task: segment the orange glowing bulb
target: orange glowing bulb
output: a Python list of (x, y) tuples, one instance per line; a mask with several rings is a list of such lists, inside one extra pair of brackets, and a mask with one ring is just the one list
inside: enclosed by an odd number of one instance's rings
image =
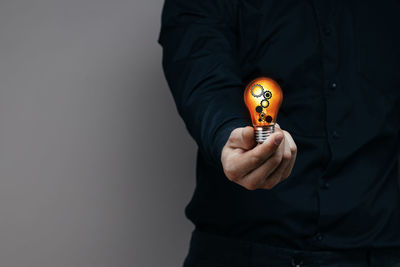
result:
[(277, 82), (270, 78), (266, 77), (259, 77), (250, 82), (246, 87), (244, 94), (244, 101), (250, 113), (252, 122), (255, 132), (255, 141), (262, 144), (267, 138), (270, 135), (274, 132), (275, 124), (277, 117), (283, 98), (283, 94), (281, 89)]

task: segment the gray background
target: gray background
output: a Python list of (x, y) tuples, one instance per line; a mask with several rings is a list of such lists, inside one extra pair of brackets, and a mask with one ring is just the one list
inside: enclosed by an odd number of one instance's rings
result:
[(161, 48), (157, 43), (163, 0), (0, 0), (0, 267), (61, 267), (180, 266), (187, 252), (192, 225), (184, 216), (184, 207), (190, 199), (194, 188), (195, 146), (178, 115), (161, 69)]
[(185, 219), (183, 211), (194, 190), (195, 145), (178, 116), (161, 69), (161, 48), (157, 43), (163, 0), (0, 0), (0, 267), (103, 267), (180, 266), (187, 252), (192, 224)]

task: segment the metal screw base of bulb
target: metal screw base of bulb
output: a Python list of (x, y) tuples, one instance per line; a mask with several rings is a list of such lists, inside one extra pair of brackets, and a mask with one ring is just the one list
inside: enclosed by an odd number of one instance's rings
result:
[(275, 125), (269, 125), (267, 126), (258, 126), (254, 127), (255, 137), (255, 141), (258, 143), (262, 143), (266, 141), (269, 135), (270, 136), (273, 132), (274, 134)]

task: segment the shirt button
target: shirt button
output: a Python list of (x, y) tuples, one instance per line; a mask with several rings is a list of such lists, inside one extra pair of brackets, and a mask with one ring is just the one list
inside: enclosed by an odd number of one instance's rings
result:
[(332, 133), (332, 137), (335, 139), (339, 139), (340, 137), (340, 133), (339, 135), (338, 131), (333, 131)]
[(337, 88), (337, 83), (336, 82), (332, 82), (330, 85), (330, 87), (333, 91), (334, 90)]
[(324, 237), (321, 233), (317, 233), (316, 236), (315, 235), (317, 241), (321, 241), (325, 238)]
[(323, 189), (328, 189), (330, 186), (331, 185), (327, 182), (324, 182), (322, 186)]
[(292, 266), (297, 267), (301, 267), (303, 265), (303, 261), (300, 256), (296, 255), (292, 257), (292, 262), (291, 260)]

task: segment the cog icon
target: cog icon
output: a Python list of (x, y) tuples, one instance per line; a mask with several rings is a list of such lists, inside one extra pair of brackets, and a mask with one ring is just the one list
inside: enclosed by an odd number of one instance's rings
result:
[(264, 92), (264, 96), (266, 99), (270, 99), (272, 96), (272, 92), (267, 90)]
[(261, 84), (256, 84), (252, 86), (251, 90), (251, 94), (255, 97), (261, 97), (264, 93), (264, 89)]
[(266, 114), (263, 112), (259, 114), (259, 118), (258, 121), (260, 122), (264, 122), (266, 117)]
[(269, 105), (269, 101), (267, 99), (263, 99), (260, 104), (262, 106), (260, 107), (267, 108)]

